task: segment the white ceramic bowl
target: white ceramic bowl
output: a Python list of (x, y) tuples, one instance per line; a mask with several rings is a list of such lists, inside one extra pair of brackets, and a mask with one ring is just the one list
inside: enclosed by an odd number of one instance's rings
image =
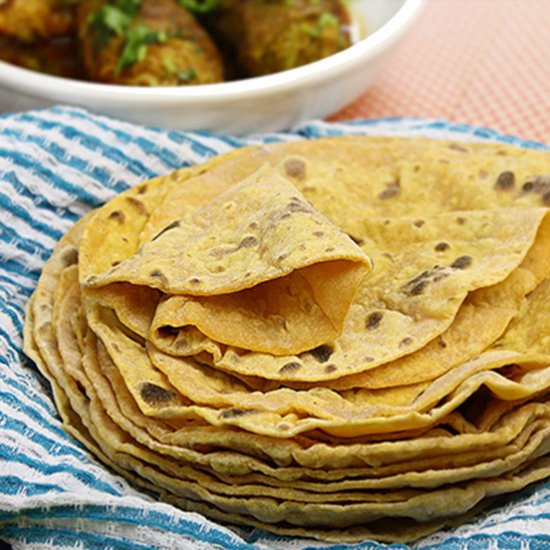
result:
[(328, 116), (354, 100), (369, 86), (417, 15), (424, 0), (350, 0), (351, 14), (366, 26), (368, 35), (347, 49), (322, 60), (294, 69), (271, 75), (218, 84), (181, 87), (152, 88), (106, 85), (50, 76), (17, 67), (0, 61), (0, 111), (18, 111), (46, 107), (56, 104), (66, 104), (84, 107), (92, 111), (113, 116), (137, 123), (181, 130), (210, 130), (224, 133), (237, 134), (280, 130), (289, 128), (304, 120)]

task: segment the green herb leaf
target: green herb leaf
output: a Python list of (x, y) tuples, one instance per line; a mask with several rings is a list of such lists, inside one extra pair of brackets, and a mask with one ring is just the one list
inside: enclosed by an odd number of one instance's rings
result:
[(130, 26), (133, 18), (137, 13), (143, 0), (117, 0), (103, 5), (98, 11), (91, 15), (88, 21), (88, 26), (93, 38), (93, 48), (96, 53), (105, 47), (114, 36), (123, 36)]
[(302, 23), (301, 27), (303, 32), (310, 36), (314, 38), (318, 38), (323, 35), (323, 30), (328, 27), (332, 27), (337, 28), (339, 25), (339, 19), (333, 14), (329, 12), (325, 11), (320, 14), (317, 20), (315, 25), (307, 23)]
[(300, 29), (306, 34), (314, 38), (318, 38), (321, 34), (321, 32), (318, 26), (315, 26), (308, 23), (302, 23)]
[(135, 63), (143, 60), (147, 54), (147, 45), (155, 43), (163, 43), (169, 38), (166, 32), (154, 30), (141, 23), (128, 29), (126, 33), (126, 38), (124, 46), (117, 64), (115, 74), (118, 75), (127, 67)]
[(163, 61), (164, 68), (165, 67), (169, 74), (176, 74), (177, 70), (177, 69), (172, 59), (168, 57), (164, 57), (162, 61)]
[(178, 69), (174, 63), (173, 59), (169, 57), (163, 57), (163, 64), (169, 74), (175, 76), (179, 82), (188, 83), (196, 79), (197, 75), (196, 71), (191, 67), (184, 69)]
[(129, 15), (135, 16), (137, 12), (141, 6), (144, 0), (115, 0), (114, 5), (119, 9)]
[(114, 6), (104, 5), (101, 10), (101, 14), (102, 24), (108, 29), (118, 36), (122, 36), (130, 26), (132, 17)]
[(202, 14), (210, 12), (216, 9), (219, 5), (221, 0), (178, 0), (178, 3), (185, 8), (193, 12)]
[(180, 82), (185, 83), (191, 82), (191, 81), (195, 79), (197, 75), (195, 70), (192, 68), (188, 68), (188, 69), (176, 71), (176, 76)]
[(338, 18), (331, 12), (326, 11), (320, 14), (318, 21), (318, 25), (322, 28), (331, 26), (334, 27), (338, 27), (340, 22)]

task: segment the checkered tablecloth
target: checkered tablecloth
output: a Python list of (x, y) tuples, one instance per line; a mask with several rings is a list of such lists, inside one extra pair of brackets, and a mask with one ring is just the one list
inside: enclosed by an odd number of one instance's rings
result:
[(423, 11), (383, 74), (363, 96), (333, 117), (337, 120), (402, 116), (429, 116), (487, 127), (525, 138), (550, 143), (550, 0), (427, 0)]

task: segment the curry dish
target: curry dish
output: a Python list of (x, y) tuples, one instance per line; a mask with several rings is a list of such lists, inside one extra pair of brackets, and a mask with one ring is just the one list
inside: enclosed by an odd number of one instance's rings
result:
[(344, 0), (0, 0), (0, 60), (27, 68), (54, 75), (106, 83), (145, 86), (173, 86), (212, 83), (270, 74), (290, 69), (324, 58), (348, 47), (352, 43), (350, 18)]

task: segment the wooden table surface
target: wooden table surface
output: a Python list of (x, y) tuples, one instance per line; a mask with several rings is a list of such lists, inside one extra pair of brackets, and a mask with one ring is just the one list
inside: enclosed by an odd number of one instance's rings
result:
[(331, 118), (339, 120), (401, 116), (432, 117), (491, 128), (507, 134), (550, 144), (550, 0), (427, 0), (422, 12), (397, 52), (376, 82), (362, 97)]

